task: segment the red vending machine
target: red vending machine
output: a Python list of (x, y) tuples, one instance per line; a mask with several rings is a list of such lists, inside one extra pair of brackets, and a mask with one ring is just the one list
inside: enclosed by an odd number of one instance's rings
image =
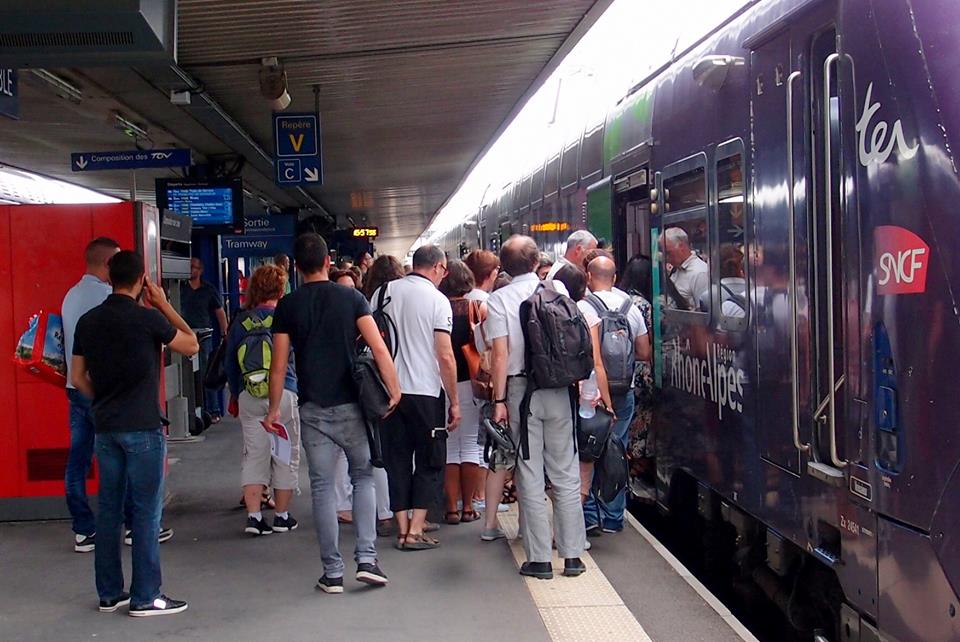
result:
[[(105, 205), (36, 205), (0, 206), (0, 405), (6, 417), (0, 424), (0, 521), (68, 517), (64, 496), (64, 476), (70, 440), (67, 397), (64, 390), (17, 367), (13, 360), (15, 347), (31, 316), (41, 311), (59, 313), (63, 297), (85, 272), (84, 249), (89, 241), (100, 236), (112, 237), (124, 248), (135, 249), (145, 257), (147, 271), (155, 282), (160, 282), (159, 210), (147, 204), (125, 202)], [(88, 481), (88, 494), (96, 493), (95, 466)]]

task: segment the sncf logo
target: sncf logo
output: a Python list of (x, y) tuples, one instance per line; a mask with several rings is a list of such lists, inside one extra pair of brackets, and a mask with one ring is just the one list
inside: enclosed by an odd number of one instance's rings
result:
[(929, 247), (921, 238), (909, 230), (895, 226), (878, 226), (874, 232), (878, 295), (921, 293), (925, 291), (927, 272), (929, 261)]

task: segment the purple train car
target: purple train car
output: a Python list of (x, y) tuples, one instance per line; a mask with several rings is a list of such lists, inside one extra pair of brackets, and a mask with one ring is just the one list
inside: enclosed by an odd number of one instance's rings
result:
[[(655, 390), (650, 494), (698, 539), (707, 561), (762, 586), (802, 635), (831, 641), (960, 640), (960, 173), (960, 3), (955, 0), (763, 0), (751, 4), (632, 90), (605, 120), (542, 164), (543, 181), (495, 197), (494, 205), (467, 224), (469, 244), (490, 247), (498, 223), (514, 233), (538, 230), (532, 224), (552, 220), (578, 228), (581, 214), (595, 234), (612, 240), (619, 264), (635, 254), (651, 255)], [(558, 193), (580, 201), (561, 212)], [(539, 242), (556, 247), (557, 226)], [(588, 137), (603, 156), (585, 155)]]

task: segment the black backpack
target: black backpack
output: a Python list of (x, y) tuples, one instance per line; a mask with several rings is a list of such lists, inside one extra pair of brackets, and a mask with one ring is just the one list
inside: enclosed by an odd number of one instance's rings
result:
[(591, 488), (593, 495), (601, 501), (607, 503), (613, 501), (627, 485), (629, 472), (627, 456), (623, 445), (618, 439), (611, 435), (601, 456), (595, 463), (595, 471)]
[(550, 279), (539, 285), (532, 295), (520, 305), (520, 317), (525, 343), (525, 354), (526, 373), (536, 389), (565, 388), (589, 377), (594, 365), (591, 339), (588, 327), (575, 302), (555, 289)]
[(628, 314), (633, 304), (628, 295), (619, 309), (610, 310), (597, 295), (591, 293), (585, 298), (596, 311), (600, 319), (600, 338), (603, 364), (606, 371), (610, 395), (621, 395), (630, 391), (636, 369), (634, 338), (629, 322)]

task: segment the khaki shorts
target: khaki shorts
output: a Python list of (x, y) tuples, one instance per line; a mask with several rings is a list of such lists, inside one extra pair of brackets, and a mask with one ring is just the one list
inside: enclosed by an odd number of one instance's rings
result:
[(291, 439), (292, 450), (291, 463), (288, 467), (271, 456), (269, 435), (261, 424), (269, 409), (268, 399), (255, 398), (245, 391), (239, 397), (239, 416), (243, 433), (243, 446), (241, 472), (241, 486), (256, 485), (269, 486), (276, 490), (293, 490), (299, 488), (300, 428), (299, 414), (295, 394), (285, 388), (280, 405), (280, 422), (285, 426)]

